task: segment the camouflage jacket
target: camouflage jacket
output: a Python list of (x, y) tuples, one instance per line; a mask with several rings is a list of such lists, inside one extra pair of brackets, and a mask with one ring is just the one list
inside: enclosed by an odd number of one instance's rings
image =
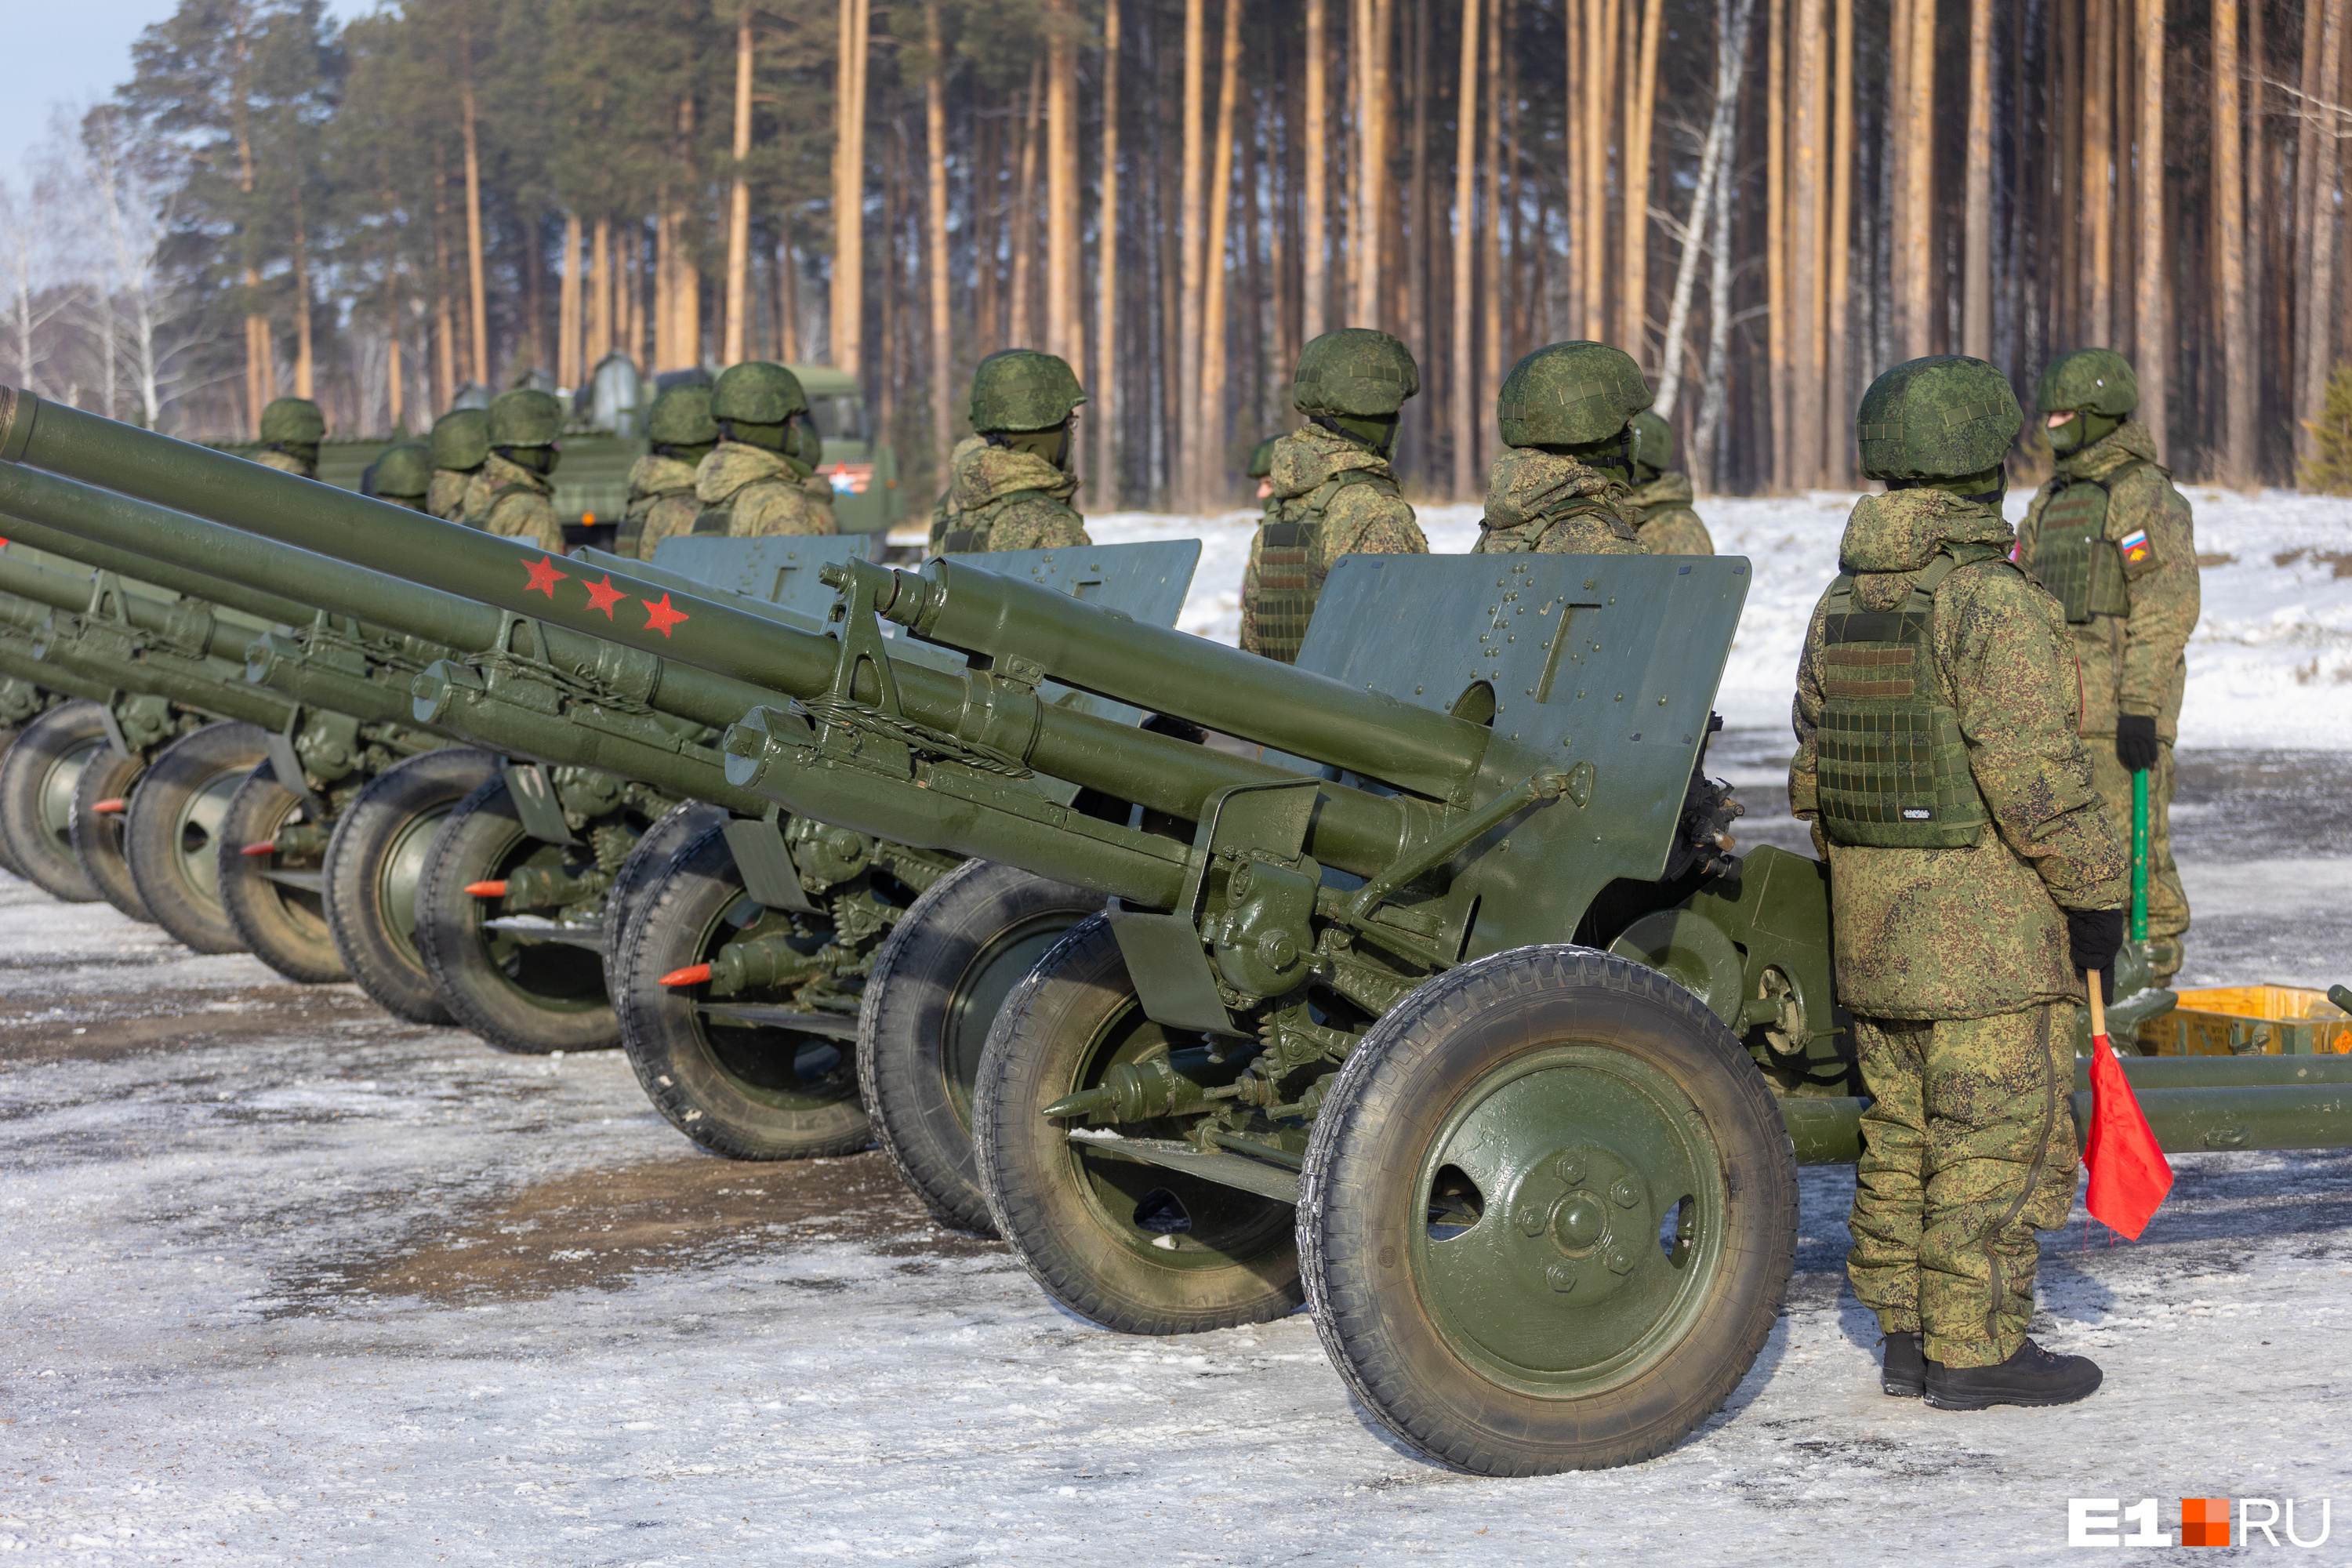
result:
[(478, 469), (435, 468), (425, 507), (430, 514), (444, 521), (465, 521), (468, 519), (467, 500), (470, 488), (479, 473)]
[(291, 454), (272, 450), (265, 450), (257, 454), (254, 460), (266, 467), (308, 479), (317, 479), (315, 465), (305, 462)]
[(779, 453), (743, 442), (722, 441), (702, 459), (696, 475), (696, 493), (702, 506), (729, 512), (728, 537), (833, 535), (839, 531), (831, 505), (831, 483)]
[[(1307, 572), (1316, 590), (1339, 556), (1351, 553), (1428, 553), (1428, 544), (1411, 505), (1395, 493), (1395, 473), (1389, 459), (1338, 434), (1309, 422), (1277, 440), (1270, 462), (1265, 524), (1314, 522), (1316, 556)], [(1263, 523), (1253, 537), (1243, 584), (1239, 646), (1246, 651), (1260, 650), (1256, 609), (1263, 598), (1261, 560), (1266, 538)], [(1344, 475), (1360, 472), (1384, 483), (1331, 483)]]
[(487, 460), (468, 491), (468, 501), (479, 508), (470, 511), (466, 520), (495, 535), (529, 540), (551, 555), (564, 552), (562, 529), (551, 500), (552, 482), (546, 477), (528, 470), (494, 452)]
[(1626, 502), (1639, 510), (1643, 520), (1637, 527), (1637, 542), (1647, 553), (1710, 557), (1715, 552), (1711, 538), (1693, 507), (1694, 489), (1687, 474), (1669, 471), (1627, 494)]
[(950, 487), (933, 515), (929, 549), (935, 554), (945, 551), (950, 532), (966, 532), (961, 547), (971, 552), (1061, 548), (1091, 544), (1082, 516), (1070, 503), (1079, 485), (1077, 478), (1036, 455), (992, 446), (976, 436), (958, 444), (951, 457)]
[(2113, 484), (2105, 513), (2105, 538), (2118, 544), (2137, 532), (2145, 532), (2145, 544), (2123, 552), (2123, 572), (2129, 609), (2126, 616), (2098, 615), (2071, 628), (2082, 666), (2084, 694), (2083, 733), (2112, 736), (2117, 712), (2156, 717), (2161, 738), (2175, 741), (2185, 681), (2185, 646), (2200, 615), (2200, 585), (2190, 503), (2154, 463), (2155, 447), (2146, 425), (2135, 417), (2091, 446), (2059, 458), (2056, 474), (2037, 491), (2020, 531), (2020, 561), (2032, 562), (2043, 512), (2066, 479), (2105, 480), (2129, 464), (2142, 464)]
[(615, 537), (615, 552), (650, 561), (660, 540), (691, 532), (702, 506), (697, 492), (697, 468), (674, 457), (650, 452), (635, 462), (627, 477), (627, 495), (623, 518)]
[(1637, 533), (1641, 517), (1622, 482), (1566, 456), (1530, 447), (1507, 447), (1492, 468), (1479, 538), (1473, 553), (1549, 552), (1580, 553), (1640, 553)]
[[(1853, 1012), (1884, 1018), (1958, 1019), (1992, 1016), (2083, 993), (2070, 961), (2063, 910), (2118, 908), (2127, 895), (2128, 853), (2093, 791), (2091, 764), (2079, 735), (2071, 647), (2060, 606), (2023, 574), (1995, 558), (1954, 569), (1935, 589), (1934, 654), (1939, 701), (1953, 710), (1968, 749), (1970, 772), (1994, 825), (1970, 847), (1901, 850), (1823, 844), (1830, 864), (1838, 997)], [(1841, 567), (1855, 575), (1854, 607), (1881, 612), (1899, 606), (1945, 541), (2009, 545), (2011, 534), (1996, 510), (1939, 491), (1916, 489), (1858, 500), (1841, 547)], [(1816, 735), (1824, 699), (1821, 665), (1827, 593), (1811, 618), (1798, 675), (1790, 791), (1792, 812), (1810, 822), (1817, 817)]]

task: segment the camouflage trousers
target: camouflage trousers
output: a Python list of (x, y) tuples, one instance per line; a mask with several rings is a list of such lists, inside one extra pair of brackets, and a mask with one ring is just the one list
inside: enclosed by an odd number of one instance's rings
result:
[[(2183, 937), (2190, 924), (2190, 910), (2173, 855), (2168, 816), (2177, 782), (2173, 746), (2164, 743), (2149, 777), (2149, 826), (2147, 920), (2150, 956), (2159, 984), (2168, 984), (2172, 974), (2181, 966), (2184, 950)], [(2119, 837), (2128, 845), (2132, 818), (2132, 777), (2115, 754), (2113, 735), (2084, 737), (2084, 748), (2093, 763), (2094, 784)]]
[(1929, 1022), (1854, 1018), (1862, 1074), (1874, 1102), (1862, 1118), (1864, 1144), (1850, 1224), (1849, 1274), (1858, 1299), (1877, 1313), (1884, 1332), (1925, 1331), (1925, 1355), (1953, 1368), (1997, 1364), (2017, 1351), (2032, 1317), (2039, 1230), (2062, 1226), (2072, 1205), (2078, 1161), (2072, 1117), (2074, 1003), (2064, 1003), (1978, 1019)]

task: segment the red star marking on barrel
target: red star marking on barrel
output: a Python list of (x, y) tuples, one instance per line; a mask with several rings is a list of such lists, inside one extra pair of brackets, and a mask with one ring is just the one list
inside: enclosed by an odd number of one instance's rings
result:
[(677, 610), (670, 605), (668, 593), (665, 593), (660, 601), (643, 601), (648, 616), (646, 629), (657, 629), (666, 638), (670, 637), (673, 626), (690, 618), (686, 613)]
[(609, 620), (613, 618), (614, 606), (625, 595), (622, 591), (612, 585), (608, 573), (600, 583), (583, 583), (589, 598), (589, 608), (604, 612)]
[(551, 557), (543, 556), (540, 563), (524, 563), (530, 580), (525, 591), (541, 591), (552, 600), (554, 583), (567, 578), (569, 574), (556, 571), (552, 565)]

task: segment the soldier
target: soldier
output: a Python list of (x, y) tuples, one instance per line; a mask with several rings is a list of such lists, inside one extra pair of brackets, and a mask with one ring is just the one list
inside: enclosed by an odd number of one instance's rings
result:
[(1631, 417), (1652, 403), (1652, 395), (1632, 356), (1604, 344), (1582, 341), (1549, 345), (1521, 359), (1507, 376), (1497, 397), (1498, 429), (1506, 448), (1492, 468), (1475, 553), (1523, 552), (1640, 553), (1635, 533), (1642, 516), (1629, 500), (1634, 446)]
[(2112, 350), (2086, 348), (2061, 356), (2043, 370), (2036, 397), (2056, 458), (2055, 472), (2035, 495), (2020, 532), (2019, 558), (2063, 604), (2081, 669), (2084, 733), (2094, 768), (2095, 786), (2119, 826), (2132, 822), (2132, 773), (2148, 773), (2147, 953), (2158, 984), (2168, 984), (2181, 964), (2190, 912), (2171, 850), (2168, 816), (2176, 779), (2173, 753), (2185, 680), (2184, 647), (2200, 616), (2200, 590), (2190, 504), (2158, 464), (2149, 430), (2133, 416), (2139, 395), (2132, 364)]
[(425, 512), (430, 487), (435, 476), (429, 447), (423, 442), (404, 441), (385, 448), (362, 474), (362, 493), (415, 511)]
[(1429, 548), (1411, 506), (1402, 498), (1391, 460), (1402, 403), (1419, 392), (1418, 366), (1402, 341), (1373, 329), (1349, 328), (1328, 332), (1305, 345), (1294, 381), (1294, 407), (1306, 418), (1297, 429), (1277, 439), (1270, 457), (1264, 520), (1253, 539), (1242, 591), (1241, 648), (1282, 661), (1295, 663), (1328, 571), (1341, 555), (1351, 553), (1427, 553)]
[(467, 521), (495, 535), (529, 540), (551, 555), (564, 552), (562, 531), (552, 502), (551, 474), (561, 455), (559, 441), (563, 417), (561, 403), (549, 393), (522, 387), (499, 394), (488, 411), (488, 458), (468, 489)]
[(702, 506), (692, 531), (737, 537), (777, 535), (827, 535), (838, 533), (829, 482), (814, 474), (823, 448), (803, 388), (795, 375), (782, 364), (748, 361), (723, 370), (711, 389), (711, 412), (720, 429), (717, 446), (699, 461), (695, 491)]
[(1940, 355), (1897, 365), (1873, 383), (1858, 411), (1862, 471), (1890, 488), (1856, 502), (1840, 549), (1841, 572), (1814, 610), (1798, 675), (1790, 799), (1830, 865), (1838, 999), (1852, 1011), (1869, 1106), (1850, 1223), (1849, 1278), (1885, 1333), (1883, 1388), (1946, 1409), (2071, 1403), (2096, 1390), (2101, 1373), (2088, 1359), (2046, 1352), (2027, 1338), (2040, 1230), (2063, 1224), (2075, 1188), (2073, 1023), (2086, 969), (2109, 987), (2122, 933), (2126, 853), (2094, 792), (2080, 734), (2070, 646), (2060, 607), (2008, 560), (2013, 539), (2000, 514), (2004, 458), (2023, 417), (2001, 372), (1979, 360)]
[(266, 448), (255, 459), (265, 466), (309, 479), (316, 479), (319, 449), (325, 429), (322, 413), (315, 403), (306, 398), (280, 397), (267, 405), (262, 413), (258, 435)]
[(1254, 450), (1245, 471), (1246, 477), (1256, 481), (1255, 499), (1262, 502), (1272, 496), (1271, 468), (1274, 450), (1280, 438), (1277, 435), (1261, 441)]
[(958, 444), (951, 457), (950, 486), (933, 517), (929, 549), (934, 553), (1075, 547), (1091, 544), (1081, 514), (1070, 504), (1079, 482), (1073, 470), (1075, 411), (1087, 400), (1068, 363), (1056, 355), (1015, 348), (990, 354), (975, 368), (969, 407), (976, 436)]
[(1688, 475), (1674, 468), (1675, 440), (1671, 426), (1652, 409), (1644, 409), (1633, 418), (1633, 489), (1626, 500), (1642, 512), (1643, 521), (1637, 526), (1637, 542), (1647, 553), (1699, 556), (1714, 555), (1713, 541), (1692, 505), (1694, 490)]
[(646, 421), (650, 451), (636, 460), (627, 476), (627, 499), (614, 548), (616, 553), (650, 561), (660, 540), (692, 531), (701, 506), (697, 492), (697, 467), (717, 445), (720, 432), (711, 414), (711, 388), (705, 385), (675, 385), (658, 394)]
[(435, 518), (455, 521), (467, 521), (468, 491), (489, 456), (488, 410), (467, 408), (450, 411), (434, 424), (429, 439), (434, 471), (425, 509)]

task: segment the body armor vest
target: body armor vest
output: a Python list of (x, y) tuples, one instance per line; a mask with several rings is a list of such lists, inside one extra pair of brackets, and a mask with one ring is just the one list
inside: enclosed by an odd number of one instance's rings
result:
[(692, 493), (693, 486), (688, 484), (666, 489), (644, 492), (628, 505), (615, 534), (614, 553), (633, 557), (639, 557), (644, 531), (651, 511), (656, 504), (674, 496)]
[(990, 535), (995, 515), (1003, 508), (1015, 501), (1034, 499), (1056, 500), (1049, 491), (1037, 489), (1026, 489), (1008, 492), (979, 506), (964, 509), (955, 514), (957, 524), (943, 533), (939, 553), (947, 554), (982, 552), (990, 549)]
[(1326, 510), (1340, 489), (1351, 484), (1370, 484), (1388, 497), (1402, 493), (1394, 480), (1360, 468), (1346, 470), (1301, 497), (1268, 500), (1259, 552), (1253, 617), (1260, 655), (1286, 663), (1296, 663), (1326, 575), (1321, 547), (1321, 528)]
[(1991, 546), (1948, 545), (1916, 578), (1906, 602), (1890, 612), (1866, 612), (1853, 608), (1853, 577), (1843, 574), (1831, 588), (1818, 670), (1824, 699), (1816, 738), (1819, 810), (1824, 835), (1835, 844), (1884, 848), (1952, 848), (1978, 844), (1990, 816), (1973, 778), (1956, 713), (1939, 700), (1934, 661), (1935, 588), (1959, 565), (2000, 558)]
[(2030, 569), (2045, 588), (2063, 604), (2067, 622), (2083, 625), (2096, 616), (2123, 616), (2130, 611), (2119, 549), (2105, 535), (2105, 521), (2113, 484), (2147, 464), (2144, 459), (2126, 465), (2105, 479), (2063, 479), (2042, 511)]

